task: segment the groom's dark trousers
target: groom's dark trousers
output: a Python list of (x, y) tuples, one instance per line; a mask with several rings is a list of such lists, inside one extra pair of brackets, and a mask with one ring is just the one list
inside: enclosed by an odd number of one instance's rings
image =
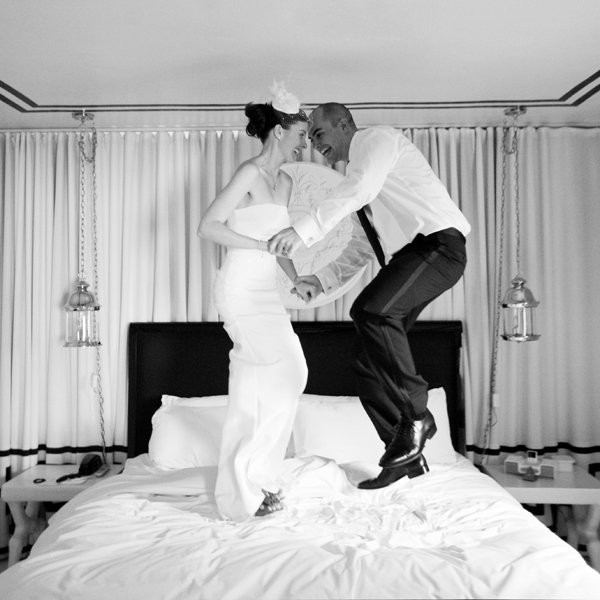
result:
[(355, 300), (350, 313), (359, 334), (353, 365), (358, 378), (358, 391), (362, 404), (386, 447), (394, 436), (394, 427), (404, 419), (421, 419), (426, 412), (428, 384), (416, 370), (407, 334), (421, 312), (433, 300), (454, 285), (463, 274), (466, 263), (465, 238), (455, 229), (451, 228), (425, 236), (420, 234), (393, 256)]

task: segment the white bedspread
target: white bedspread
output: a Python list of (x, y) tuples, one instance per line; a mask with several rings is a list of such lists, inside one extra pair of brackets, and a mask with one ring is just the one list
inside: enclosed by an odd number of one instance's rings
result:
[(166, 472), (151, 468), (145, 455), (129, 461), (123, 474), (101, 482), (77, 496), (57, 513), (32, 550), (30, 557), (0, 575), (0, 597), (4, 600), (60, 600), (77, 599), (142, 600), (386, 598), (600, 598), (600, 575), (585, 564), (579, 554), (540, 523), (494, 482), (461, 457), (454, 465), (434, 466), (429, 474), (410, 480), (406, 478), (380, 491), (361, 491), (351, 484), (375, 471), (364, 465), (340, 466), (319, 457), (286, 461), (288, 487), (285, 512), (236, 524), (218, 519), (212, 495), (216, 470), (209, 468)]

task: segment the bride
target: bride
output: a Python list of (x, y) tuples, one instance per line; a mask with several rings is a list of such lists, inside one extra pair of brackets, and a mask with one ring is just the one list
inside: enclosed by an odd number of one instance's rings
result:
[(280, 85), (275, 84), (271, 89), (272, 102), (261, 104), (249, 103), (244, 110), (248, 119), (247, 134), (260, 139), (263, 145), (261, 153), (240, 165), (233, 177), (208, 208), (199, 225), (198, 234), (227, 247), (227, 255), (215, 281), (215, 303), (234, 346), (230, 353), (229, 380), (229, 406), (223, 432), (215, 494), (218, 509), (223, 517), (239, 521), (254, 515), (263, 516), (282, 508), (281, 495), (278, 480), (295, 416), (298, 399), (306, 384), (307, 367), (299, 341), (292, 328), (289, 316), (283, 306), (277, 287), (277, 262), (295, 285), (294, 292), (308, 301), (308, 288), (298, 281), (295, 267), (290, 258), (268, 254), (267, 241), (274, 233), (289, 225), (288, 205), (293, 181), (280, 167), (284, 162), (294, 161), (306, 146), (307, 118), (297, 99)]

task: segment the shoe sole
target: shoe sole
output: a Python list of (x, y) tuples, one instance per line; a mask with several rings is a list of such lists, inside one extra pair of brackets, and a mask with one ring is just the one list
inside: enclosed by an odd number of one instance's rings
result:
[(429, 471), (428, 463), (423, 455), (415, 456), (412, 461), (402, 466), (404, 473), (397, 479), (385, 485), (371, 485), (376, 480), (366, 480), (360, 483), (356, 486), (360, 489), (372, 490), (386, 487), (406, 476), (410, 479), (423, 475)]

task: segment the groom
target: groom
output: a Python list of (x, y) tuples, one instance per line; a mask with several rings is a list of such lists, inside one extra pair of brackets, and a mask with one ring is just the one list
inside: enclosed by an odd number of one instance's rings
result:
[[(269, 252), (291, 256), (302, 245), (310, 246), (321, 239), (346, 216), (356, 210), (381, 266), (380, 271), (355, 300), (350, 313), (358, 332), (359, 344), (352, 365), (358, 376), (358, 391), (363, 406), (386, 447), (380, 462), (381, 472), (376, 478), (360, 482), (358, 488), (371, 489), (384, 487), (405, 476), (415, 477), (429, 470), (423, 452), (426, 441), (436, 433), (436, 426), (432, 415), (427, 409), (427, 382), (417, 373), (406, 334), (425, 306), (454, 285), (462, 276), (466, 263), (465, 237), (470, 231), (469, 224), (419, 150), (399, 131), (390, 127), (371, 127), (359, 131), (349, 110), (343, 104), (327, 103), (318, 106), (310, 115), (309, 136), (313, 145), (331, 165), (344, 160), (347, 164), (346, 176), (325, 200), (294, 225), (275, 234), (269, 242)], [(314, 295), (328, 293), (344, 283), (333, 265), (303, 279)], [(344, 268), (344, 277), (352, 275)]]

